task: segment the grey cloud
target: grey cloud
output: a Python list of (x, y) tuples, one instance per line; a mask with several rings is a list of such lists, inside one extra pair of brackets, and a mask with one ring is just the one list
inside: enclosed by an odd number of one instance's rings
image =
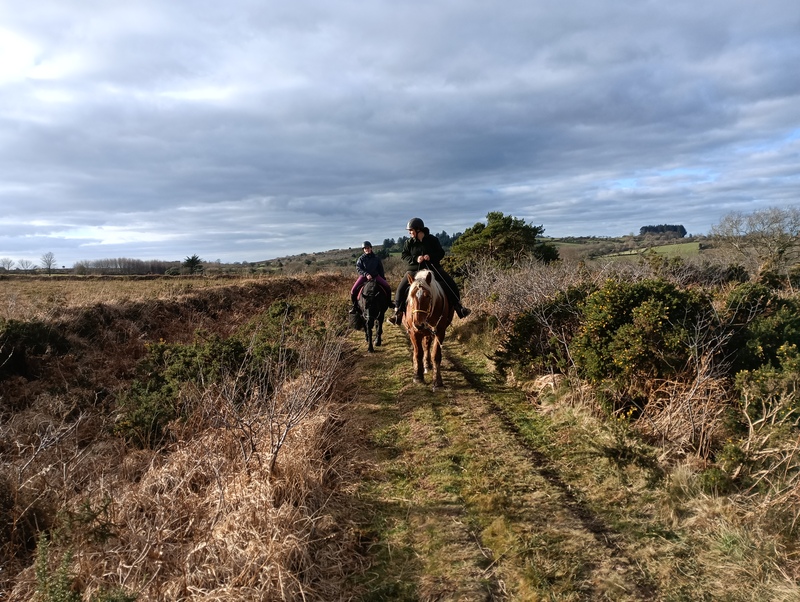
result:
[(680, 221), (692, 232), (706, 232), (725, 212), (760, 205), (797, 203), (798, 118), (800, 15), (789, 0), (635, 3), (612, 0), (579, 3), (548, 2), (372, 3), (181, 2), (116, 5), (12, 0), (4, 26), (37, 45), (38, 78), (0, 74), (0, 194), (10, 229), (0, 233), (0, 257), (54, 250), (68, 261), (115, 255), (170, 258), (196, 253), (240, 260), (348, 246), (354, 240), (402, 236), (407, 217), (420, 214), (435, 230), (462, 231), (497, 209), (545, 226), (548, 234), (620, 235), (656, 221)]

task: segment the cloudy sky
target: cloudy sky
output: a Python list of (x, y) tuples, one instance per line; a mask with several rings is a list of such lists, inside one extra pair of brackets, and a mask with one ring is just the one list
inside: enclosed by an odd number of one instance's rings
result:
[(800, 204), (800, 6), (796, 0), (505, 0), (369, 0), (168, 0), (3, 0), (0, 13), (0, 257), (37, 262), (48, 251), (69, 268), (77, 261), (119, 257), (179, 260), (196, 253), (207, 261), (256, 261), (291, 254), (352, 247), (402, 236), (408, 218), (419, 215), (434, 232), (460, 232), (497, 210), (545, 227), (546, 235), (624, 235), (650, 224), (683, 224), (690, 233), (706, 233), (725, 213)]

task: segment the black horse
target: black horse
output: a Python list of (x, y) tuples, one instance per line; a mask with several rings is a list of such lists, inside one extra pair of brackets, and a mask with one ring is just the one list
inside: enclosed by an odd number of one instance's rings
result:
[(375, 346), (381, 346), (382, 342), (382, 332), (384, 317), (386, 311), (389, 305), (389, 300), (383, 288), (374, 280), (370, 280), (365, 283), (360, 292), (358, 300), (359, 307), (364, 320), (364, 330), (369, 352), (374, 352), (373, 339), (373, 327), (375, 330)]

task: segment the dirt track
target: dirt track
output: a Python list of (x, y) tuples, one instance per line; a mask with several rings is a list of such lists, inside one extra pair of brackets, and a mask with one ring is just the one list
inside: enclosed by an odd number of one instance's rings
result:
[(658, 600), (652, 583), (638, 567), (625, 541), (584, 503), (543, 452), (528, 444), (504, 410), (501, 400), (523, 395), (468, 367), (466, 352), (455, 340), (447, 342), (443, 368), (446, 390), (432, 394), (429, 385), (411, 384), (411, 365), (405, 335), (397, 328), (387, 327), (385, 347), (359, 364), (363, 373), (358, 411), (365, 439), (372, 444), (364, 451), (374, 467), (362, 489), (364, 519), (374, 531), (370, 547), (374, 577), (365, 584), (372, 595), (393, 594), (395, 599), (442, 600)]

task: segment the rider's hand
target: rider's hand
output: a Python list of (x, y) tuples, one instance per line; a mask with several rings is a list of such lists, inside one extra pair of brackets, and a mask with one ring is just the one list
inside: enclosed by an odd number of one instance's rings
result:
[(367, 280), (372, 280), (373, 278), (374, 277), (370, 274), (367, 274), (366, 276)]

